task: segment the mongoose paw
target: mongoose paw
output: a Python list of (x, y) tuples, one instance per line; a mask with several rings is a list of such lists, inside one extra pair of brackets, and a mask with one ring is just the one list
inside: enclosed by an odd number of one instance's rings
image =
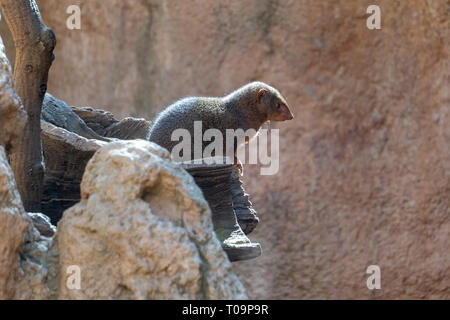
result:
[(237, 165), (237, 167), (239, 170), (240, 176), (243, 176), (243, 166), (241, 162), (239, 160), (236, 165)]

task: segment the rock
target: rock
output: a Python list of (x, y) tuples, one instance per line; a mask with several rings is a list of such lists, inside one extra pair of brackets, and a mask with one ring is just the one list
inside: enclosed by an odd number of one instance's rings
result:
[[(44, 299), (53, 297), (56, 282), (54, 280), (57, 274), (56, 270), (58, 253), (53, 244), (53, 239), (42, 235), (35, 227), (31, 217), (24, 210), (15, 183), (11, 169), (6, 159), (4, 149), (0, 145), (0, 230), (0, 278), (0, 299)], [(47, 221), (46, 227), (52, 230)], [(33, 214), (35, 221), (38, 214)], [(39, 224), (42, 226), (42, 218)]]
[(211, 212), (205, 199), (190, 175), (179, 166), (171, 162), (168, 152), (156, 145), (142, 140), (112, 142), (98, 150), (87, 166), (81, 185), (81, 202), (66, 211), (58, 225), (57, 239), (60, 255), (60, 265), (63, 271), (72, 265), (80, 266), (81, 274), (81, 290), (68, 290), (63, 276), (60, 281), (60, 298), (65, 299), (245, 299), (246, 295), (244, 288), (233, 272), (231, 266), (213, 230)]
[(15, 283), (20, 276), (19, 269), (19, 256), (20, 248), (23, 242), (24, 234), (27, 231), (28, 225), (26, 221), (24, 210), (20, 200), (20, 196), (15, 186), (13, 175), (6, 158), (4, 148), (0, 146), (0, 228), (1, 226), (0, 240), (0, 299), (10, 299), (15, 296)]
[[(28, 226), (28, 230), (24, 234), (23, 242), (19, 254), (19, 265), (20, 277), (16, 280), (15, 287), (15, 294), (14, 299), (32, 299), (36, 300), (53, 299), (57, 299), (58, 284), (57, 280), (60, 273), (59, 264), (59, 254), (53, 238), (46, 235), (42, 231), (42, 224), (39, 226), (41, 231), (36, 228), (36, 225), (26, 213), (26, 219)], [(49, 234), (54, 231), (54, 226), (47, 224), (45, 233)]]
[[(245, 290), (235, 275), (213, 230), (210, 209), (200, 190), (195, 184), (191, 176), (179, 166), (171, 162), (168, 153), (154, 144), (141, 140), (126, 142), (114, 142), (100, 149), (89, 163), (82, 185), (82, 201), (65, 212), (54, 239), (55, 227), (49, 223), (49, 219), (40, 213), (25, 213), (3, 148), (0, 146), (0, 228), (0, 299), (222, 299), (246, 299)], [(67, 286), (68, 272), (73, 265), (79, 266), (81, 271), (81, 290), (73, 290)], [(65, 129), (53, 128), (53, 132)]]
[(5, 49), (1, 36), (0, 39), (0, 146), (5, 146), (8, 151), (16, 145), (16, 141), (20, 134), (27, 120), (27, 116), (19, 98), (13, 88), (13, 82), (12, 78), (11, 67), (5, 53)]

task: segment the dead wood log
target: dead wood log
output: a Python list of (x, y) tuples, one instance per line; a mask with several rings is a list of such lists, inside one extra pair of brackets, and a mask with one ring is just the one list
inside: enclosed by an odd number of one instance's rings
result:
[[(244, 193), (239, 180), (239, 170), (236, 165), (228, 164), (220, 157), (211, 159), (202, 159), (202, 163), (196, 163), (196, 161), (181, 164), (183, 168), (189, 172), (193, 177), (196, 183), (201, 189), (212, 211), (212, 218), (215, 232), (219, 240), (222, 241), (222, 246), (231, 261), (238, 261), (256, 258), (261, 255), (261, 247), (259, 243), (252, 243), (241, 228), (236, 215), (232, 188), (236, 196)], [(249, 224), (247, 219), (244, 224), (245, 228), (250, 225), (256, 226), (258, 219), (254, 216), (255, 220)], [(246, 205), (249, 212), (255, 213), (249, 201)], [(239, 199), (239, 206), (243, 205), (243, 199)], [(240, 189), (239, 193), (236, 189)]]
[(147, 139), (149, 131), (151, 125), (151, 121), (148, 121), (143, 118), (138, 118), (128, 117), (119, 121), (109, 112), (103, 110), (93, 109), (89, 107), (72, 107), (72, 111), (78, 115), (91, 129), (101, 136), (126, 140), (139, 139)]
[(241, 228), (245, 234), (248, 234), (254, 230), (258, 223), (259, 219), (256, 214), (257, 214), (250, 201), (249, 196), (244, 189), (239, 170), (233, 170), (231, 174), (230, 181), (230, 185), (233, 203), (233, 207), (238, 221)]
[(106, 143), (114, 139), (128, 139), (146, 138), (151, 122), (141, 119), (127, 118), (121, 121), (115, 119), (113, 115), (106, 111), (89, 108), (71, 108), (63, 101), (47, 93), (43, 102), (42, 119), (41, 125), (42, 129), (41, 135), (43, 147), (43, 152), (46, 169), (43, 184), (43, 193), (41, 202), (42, 212), (49, 216), (53, 224), (57, 224), (65, 210), (80, 201), (80, 184), (87, 163), (97, 150)]
[(47, 122), (64, 129), (77, 134), (88, 139), (95, 139), (104, 141), (108, 141), (110, 140), (98, 134), (89, 127), (65, 102), (54, 97), (51, 94), (47, 93), (44, 98), (42, 112), (42, 118)]
[(88, 139), (42, 120), (42, 138), (44, 157), (46, 168), (43, 185), (42, 208), (42, 212), (50, 217), (52, 224), (56, 225), (61, 218), (64, 211), (80, 201), (80, 185), (85, 168), (88, 162), (97, 150), (107, 143), (100, 140)]

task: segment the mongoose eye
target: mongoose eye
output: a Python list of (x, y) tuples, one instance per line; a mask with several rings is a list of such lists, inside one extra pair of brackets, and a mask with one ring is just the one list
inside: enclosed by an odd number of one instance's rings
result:
[(276, 108), (279, 109), (280, 109), (281, 105), (280, 103), (277, 103)]

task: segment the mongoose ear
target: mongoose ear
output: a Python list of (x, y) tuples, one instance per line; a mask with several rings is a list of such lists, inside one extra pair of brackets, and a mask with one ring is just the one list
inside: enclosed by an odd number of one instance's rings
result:
[(257, 101), (260, 102), (262, 97), (263, 97), (263, 95), (267, 93), (267, 90), (265, 89), (260, 89), (257, 94)]

